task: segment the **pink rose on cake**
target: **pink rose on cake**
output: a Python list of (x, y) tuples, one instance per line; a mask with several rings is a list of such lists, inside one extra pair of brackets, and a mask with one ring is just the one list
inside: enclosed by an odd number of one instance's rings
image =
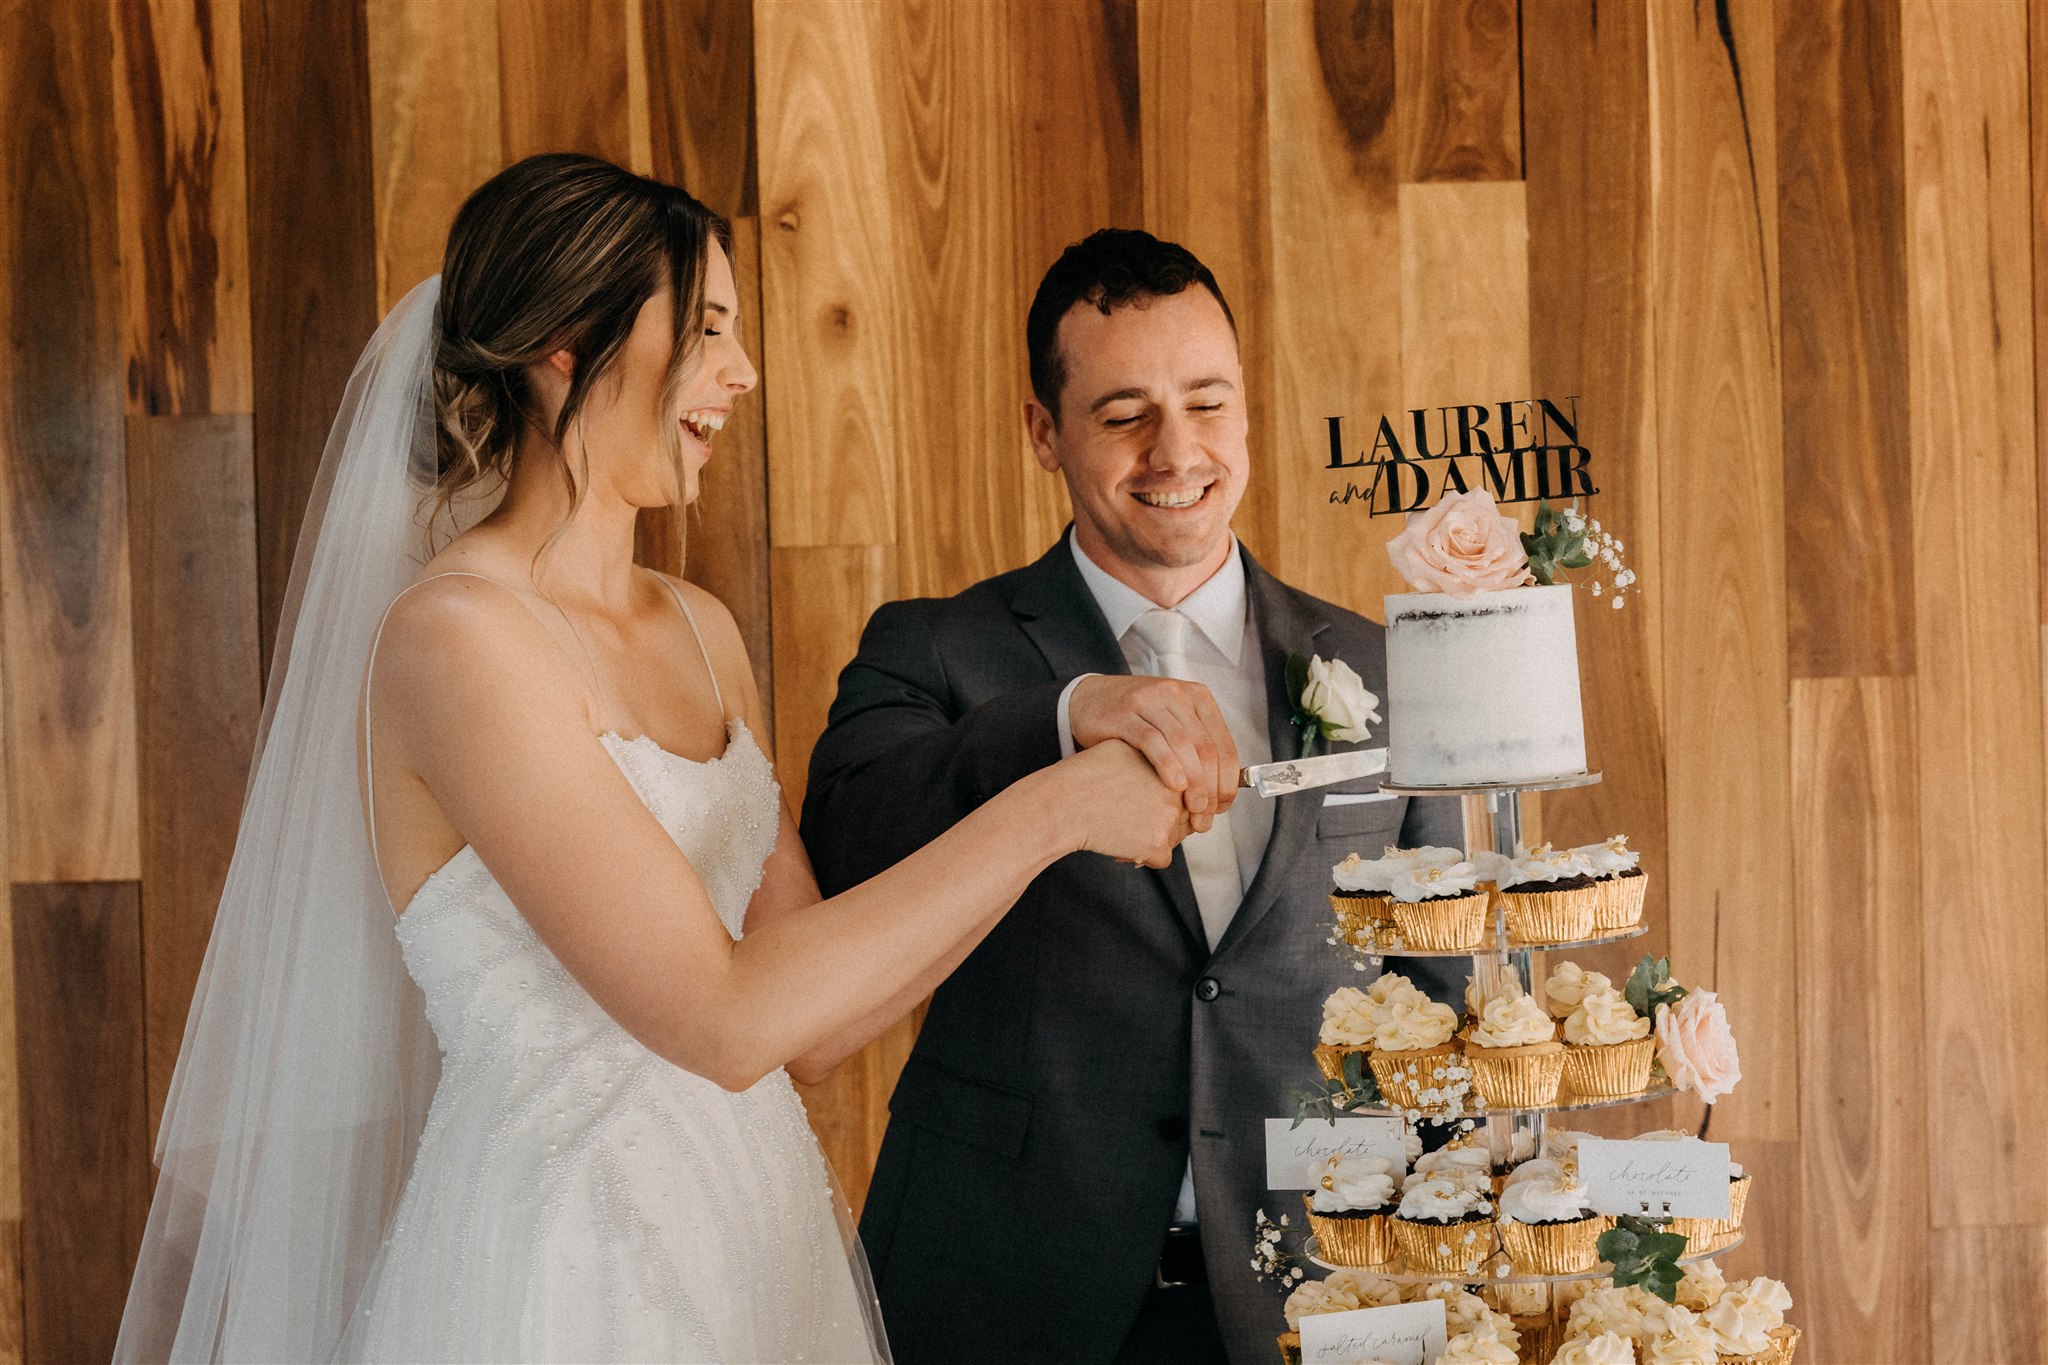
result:
[(1408, 514), (1406, 527), (1388, 543), (1388, 553), (1396, 570), (1417, 592), (1440, 592), (1467, 600), (1482, 592), (1526, 586), (1534, 582), (1516, 521), (1498, 512), (1492, 491), (1484, 487), (1442, 498), (1429, 509)]
[(1712, 991), (1693, 989), (1676, 1003), (1658, 1008), (1656, 1022), (1657, 1054), (1674, 1086), (1695, 1091), (1708, 1104), (1731, 1092), (1741, 1077), (1737, 1047), (1723, 1007)]

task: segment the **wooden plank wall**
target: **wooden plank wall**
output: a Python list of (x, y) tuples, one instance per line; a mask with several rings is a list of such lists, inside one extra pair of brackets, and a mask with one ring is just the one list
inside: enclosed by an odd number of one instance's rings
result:
[[(524, 152), (574, 146), (683, 182), (735, 222), (737, 274), (764, 385), (726, 434), (699, 509), (643, 524), (643, 554), (719, 591), (748, 634), (791, 798), (865, 614), (889, 597), (950, 592), (1039, 553), (1066, 515), (1022, 439), (1022, 315), (1043, 266), (1092, 226), (1139, 225), (1184, 240), (1212, 263), (1237, 307), (1254, 410), (1256, 471), (1239, 532), (1272, 569), (1363, 611), (1398, 585), (1379, 549), (1392, 527), (1326, 504), (1323, 419), (1525, 395), (1575, 396), (1603, 491), (1596, 505), (1644, 581), (1625, 611), (1579, 599), (1591, 743), (1606, 784), (1546, 803), (1545, 831), (1575, 841), (1625, 830), (1651, 860), (1653, 925), (1687, 979), (1722, 991), (1743, 1041), (1746, 1081), (1712, 1126), (1763, 1178), (1741, 1263), (1791, 1280), (1815, 1361), (2040, 1360), (2048, 1349), (2048, 1099), (2030, 1076), (2043, 1025), (2048, 536), (2048, 0), (121, 0), (0, 0), (0, 324), (0, 852), (11, 888), (0, 945), (0, 1361), (105, 1357), (147, 1200), (148, 1153), (232, 841), (274, 621), (311, 473), (347, 370), (378, 315), (434, 267), (453, 210), (479, 179)], [(857, 1200), (915, 1024), (907, 1022), (809, 1096), (815, 1125)]]

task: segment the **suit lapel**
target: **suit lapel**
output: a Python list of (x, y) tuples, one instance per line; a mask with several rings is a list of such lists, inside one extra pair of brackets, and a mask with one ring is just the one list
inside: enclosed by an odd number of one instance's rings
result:
[[(1289, 757), (1299, 752), (1299, 733), (1293, 726), (1285, 679), (1285, 664), (1292, 652), (1313, 653), (1315, 637), (1330, 626), (1326, 617), (1303, 610), (1301, 603), (1313, 601), (1287, 591), (1245, 553), (1247, 585), (1255, 614), (1266, 679), (1269, 731), (1274, 759)], [(1273, 906), (1289, 866), (1305, 853), (1321, 803), (1321, 792), (1311, 791), (1272, 798), (1276, 803), (1273, 826), (1260, 867), (1216, 949), (1218, 957), (1249, 933)], [(1239, 801), (1269, 799), (1245, 792)]]
[[(1083, 673), (1129, 674), (1128, 663), (1080, 573), (1063, 533), (1052, 549), (1021, 574), (1010, 604), (1020, 628), (1044, 657), (1055, 680), (1069, 679)], [(1147, 871), (1203, 954), (1209, 950), (1184, 856), (1177, 849), (1172, 864), (1167, 868)]]

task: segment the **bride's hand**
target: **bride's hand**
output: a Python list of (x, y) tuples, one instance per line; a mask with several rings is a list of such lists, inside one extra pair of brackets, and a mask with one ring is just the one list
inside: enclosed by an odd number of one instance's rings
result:
[(1074, 847), (1157, 868), (1169, 866), (1174, 847), (1191, 832), (1190, 817), (1181, 794), (1163, 784), (1151, 763), (1137, 750), (1117, 739), (1090, 746), (1050, 770), (1061, 782), (1055, 797), (1066, 809)]

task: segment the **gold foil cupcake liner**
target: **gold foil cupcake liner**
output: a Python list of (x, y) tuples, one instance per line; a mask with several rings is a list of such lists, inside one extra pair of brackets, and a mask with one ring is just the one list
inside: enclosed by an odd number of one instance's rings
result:
[(1599, 895), (1595, 905), (1594, 929), (1601, 932), (1618, 932), (1636, 927), (1642, 920), (1648, 882), (1647, 875), (1626, 875), (1605, 879), (1596, 884)]
[(1373, 1051), (1367, 1058), (1383, 1099), (1389, 1107), (1403, 1109), (1419, 1109), (1424, 1107), (1418, 1095), (1418, 1090), (1440, 1088), (1441, 1079), (1434, 1074), (1441, 1065), (1454, 1059), (1456, 1050), (1448, 1043), (1435, 1048), (1409, 1051)]
[(1686, 1237), (1686, 1256), (1695, 1256), (1715, 1253), (1725, 1236), (1721, 1219), (1674, 1217), (1669, 1220), (1666, 1230)]
[(1721, 1365), (1792, 1365), (1802, 1334), (1800, 1329), (1788, 1323), (1769, 1332), (1770, 1343), (1765, 1350), (1749, 1355), (1722, 1354), (1719, 1358)]
[(1313, 1208), (1313, 1195), (1305, 1194), (1303, 1200), (1311, 1230), (1316, 1237), (1320, 1260), (1349, 1267), (1381, 1267), (1393, 1260), (1396, 1251), (1388, 1214), (1376, 1212), (1354, 1217), (1340, 1217), (1323, 1214)]
[(1290, 1331), (1279, 1334), (1276, 1340), (1284, 1365), (1301, 1365), (1301, 1334), (1297, 1331)]
[(1332, 893), (1328, 899), (1340, 928), (1348, 939), (1356, 931), (1367, 930), (1390, 923), (1392, 919), (1392, 897), (1387, 895), (1349, 895)]
[(1410, 903), (1396, 901), (1393, 905), (1393, 917), (1404, 947), (1434, 951), (1453, 951), (1477, 947), (1484, 937), (1487, 924), (1487, 894), (1476, 890), (1469, 895)]
[(1747, 1173), (1730, 1181), (1730, 1214), (1727, 1219), (1718, 1221), (1719, 1230), (1728, 1238), (1741, 1233), (1744, 1213), (1752, 1179)]
[(1314, 1050), (1315, 1061), (1326, 1079), (1332, 1081), (1342, 1081), (1345, 1056), (1355, 1053), (1371, 1056), (1371, 1048), (1363, 1046), (1319, 1044)]
[(1617, 1099), (1639, 1094), (1647, 1088), (1654, 1059), (1654, 1038), (1647, 1036), (1613, 1045), (1566, 1045), (1562, 1087), (1578, 1098), (1593, 1100)]
[(1572, 942), (1592, 937), (1596, 908), (1601, 896), (1599, 884), (1560, 891), (1532, 891), (1514, 890), (1502, 892), (1511, 936), (1520, 943), (1549, 944)]
[(1408, 1272), (1468, 1276), (1492, 1254), (1495, 1245), (1494, 1224), (1490, 1219), (1444, 1224), (1423, 1223), (1395, 1217), (1390, 1219), (1395, 1241)]
[(1518, 1274), (1561, 1275), (1590, 1270), (1598, 1261), (1596, 1245), (1599, 1237), (1611, 1224), (1604, 1216), (1593, 1215), (1572, 1222), (1551, 1224), (1525, 1224), (1502, 1218), (1497, 1228), (1501, 1243)]
[(1488, 1106), (1499, 1108), (1544, 1108), (1557, 1101), (1565, 1059), (1564, 1047), (1555, 1041), (1504, 1048), (1485, 1048), (1467, 1042), (1462, 1055), (1472, 1074), (1472, 1087)]

